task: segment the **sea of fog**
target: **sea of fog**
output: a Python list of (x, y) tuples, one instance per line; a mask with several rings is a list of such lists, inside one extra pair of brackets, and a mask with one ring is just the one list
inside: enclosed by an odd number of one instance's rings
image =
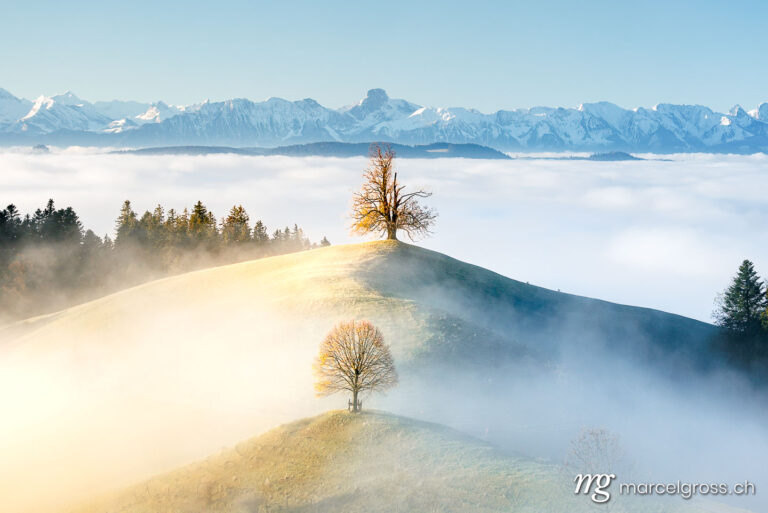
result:
[[(345, 404), (344, 396), (322, 402), (312, 398), (310, 365), (320, 329), (310, 322), (298, 323), (288, 345), (273, 343), (284, 338), (286, 321), (242, 291), (239, 282), (233, 289), (220, 288), (177, 311), (167, 298), (128, 296), (117, 308), (135, 312), (107, 322), (117, 337), (89, 331), (89, 322), (73, 323), (73, 332), (57, 334), (0, 355), (0, 398), (8, 422), (0, 422), (0, 443), (6, 464), (0, 464), (0, 497), (25, 505), (36, 499), (52, 501), (158, 469), (169, 469), (286, 421)], [(435, 193), (428, 203), (441, 213), (434, 236), (420, 243), (425, 246), (532, 284), (629, 304), (649, 306), (709, 321), (715, 295), (725, 287), (742, 259), (752, 258), (761, 272), (768, 273), (768, 201), (765, 197), (768, 156), (676, 155), (631, 162), (598, 162), (524, 158), (506, 161), (451, 159), (398, 161), (403, 182), (427, 187)], [(581, 426), (602, 426), (618, 434), (640, 476), (666, 481), (764, 482), (768, 446), (764, 397), (726, 371), (703, 377), (681, 371), (674, 384), (638, 362), (619, 361), (599, 350), (586, 351), (584, 336), (577, 345), (563, 344), (563, 356), (552, 369), (527, 362), (495, 374), (450, 368), (451, 380), (403, 374), (398, 389), (365, 405), (451, 426), (527, 455), (559, 463)], [(298, 222), (315, 242), (325, 235), (335, 244), (358, 240), (348, 234), (350, 195), (359, 186), (366, 159), (212, 156), (141, 156), (73, 149), (45, 154), (0, 150), (0, 204), (14, 203), (23, 211), (32, 211), (52, 196), (59, 206), (74, 206), (86, 227), (111, 235), (121, 202), (130, 198), (137, 210), (151, 209), (158, 203), (179, 209), (201, 199), (221, 218), (235, 202), (273, 229)], [(731, 503), (765, 512), (767, 501), (760, 496)], [(139, 317), (155, 310), (144, 301), (157, 301), (169, 315)], [(273, 386), (291, 372), (290, 386)], [(209, 322), (221, 317), (219, 309), (229, 316), (227, 323)]]
[[(763, 154), (750, 156), (685, 154), (660, 156), (644, 155), (645, 161), (601, 162), (525, 158), (505, 161), (456, 159), (399, 160), (396, 165), (404, 184), (426, 187), (435, 194), (427, 202), (440, 212), (435, 234), (419, 244), (531, 284), (622, 303), (650, 307), (710, 321), (715, 295), (725, 287), (742, 259), (752, 259), (761, 273), (768, 273), (768, 158)], [(137, 210), (151, 209), (157, 204), (180, 209), (201, 199), (220, 219), (233, 204), (243, 204), (253, 220), (262, 219), (271, 231), (297, 222), (315, 242), (326, 235), (334, 244), (358, 241), (348, 233), (350, 196), (360, 183), (365, 158), (261, 157), (226, 155), (190, 156), (138, 156), (76, 148), (41, 154), (12, 149), (0, 150), (0, 203), (14, 203), (23, 212), (31, 212), (53, 197), (58, 207), (73, 206), (86, 227), (111, 236), (122, 200), (130, 199)]]

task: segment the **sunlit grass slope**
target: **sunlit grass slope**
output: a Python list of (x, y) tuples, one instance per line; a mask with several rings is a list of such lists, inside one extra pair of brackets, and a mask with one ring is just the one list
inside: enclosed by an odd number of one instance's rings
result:
[[(485, 443), (441, 426), (378, 412), (364, 412), (358, 415), (336, 411), (284, 425), (258, 437), (247, 440), (206, 459), (156, 477), (76, 509), (72, 513), (165, 513), (350, 512), (411, 512), (470, 513), (477, 512), (554, 513), (602, 511), (583, 496), (574, 497), (569, 476), (556, 466), (501, 452)], [(652, 498), (615, 497), (610, 511), (646, 512), (728, 512), (711, 503), (704, 506), (683, 502), (659, 504)]]
[(504, 358), (516, 358), (526, 351), (559, 346), (564, 335), (572, 345), (589, 338), (603, 343), (610, 349), (650, 356), (669, 350), (677, 353), (699, 348), (712, 331), (711, 325), (654, 310), (624, 306), (557, 292), (519, 282), (435, 252), (394, 241), (381, 241), (339, 246), (220, 267), (155, 281), (58, 313), (24, 321), (0, 330), (0, 335), (34, 345), (43, 339), (58, 340), (50, 334), (92, 334), (98, 328), (100, 340), (128, 321), (142, 322), (171, 313), (210, 311), (216, 314), (232, 314), (229, 319), (208, 317), (207, 324), (238, 322), (235, 316), (247, 306), (278, 308), (288, 315), (319, 317), (324, 315), (367, 316), (407, 327), (415, 335), (391, 339), (401, 356), (424, 353), (451, 358), (469, 349), (482, 360), (485, 349), (500, 350)]
[[(543, 368), (586, 346), (644, 360), (669, 361), (669, 356), (696, 353), (712, 330), (710, 325), (673, 315), (562, 294), (521, 283), (441, 254), (402, 243), (388, 241), (325, 248), (194, 272), (148, 283), (54, 314), (18, 323), (0, 332), (0, 396), (5, 411), (0, 428), (0, 495), (8, 505), (57, 504), (162, 471), (211, 453), (221, 446), (288, 421), (323, 411), (347, 398), (317, 400), (313, 394), (311, 364), (323, 335), (340, 319), (367, 318), (380, 327), (391, 348), (402, 381), (396, 392), (406, 398), (417, 391), (413, 381), (434, 375), (433, 386), (447, 387), (459, 373), (478, 383), (487, 383), (494, 369), (517, 362), (529, 362), (528, 369)], [(27, 487), (44, 481), (45, 495)], [(449, 406), (461, 404), (454, 395)]]

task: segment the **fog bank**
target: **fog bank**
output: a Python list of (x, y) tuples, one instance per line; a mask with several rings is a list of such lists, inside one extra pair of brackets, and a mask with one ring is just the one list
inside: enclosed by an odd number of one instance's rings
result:
[[(693, 155), (664, 156), (665, 161), (604, 162), (541, 160), (486, 161), (458, 159), (400, 160), (397, 164), (405, 183), (428, 186), (435, 194), (429, 201), (440, 213), (434, 236), (422, 245), (521, 280), (551, 288), (623, 303), (652, 307), (709, 321), (715, 294), (723, 289), (743, 258), (752, 258), (760, 272), (768, 273), (768, 201), (763, 193), (768, 186), (768, 156)], [(229, 155), (189, 156), (144, 156), (97, 153), (83, 148), (41, 155), (5, 149), (0, 155), (0, 203), (14, 202), (23, 212), (35, 209), (52, 196), (59, 206), (71, 205), (78, 211), (85, 226), (100, 234), (111, 233), (122, 201), (130, 198), (137, 210), (151, 209), (158, 203), (179, 209), (201, 198), (219, 218), (235, 203), (242, 203), (253, 219), (261, 219), (272, 230), (287, 222), (303, 225), (312, 241), (326, 235), (334, 243), (355, 241), (347, 232), (350, 193), (358, 186), (365, 159), (266, 157), (249, 157)]]

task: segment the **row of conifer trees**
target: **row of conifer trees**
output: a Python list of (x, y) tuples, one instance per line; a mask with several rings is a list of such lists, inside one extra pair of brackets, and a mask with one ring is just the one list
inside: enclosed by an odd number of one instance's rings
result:
[(52, 199), (45, 207), (23, 216), (13, 204), (0, 211), (0, 323), (60, 308), (150, 279), (204, 267), (303, 250), (330, 244), (325, 236), (319, 244), (312, 244), (298, 225), (276, 230), (270, 235), (265, 225), (259, 220), (252, 224), (246, 210), (240, 205), (233, 206), (227, 216), (217, 221), (215, 216), (200, 200), (191, 208), (178, 211), (160, 206), (140, 215), (134, 211), (129, 201), (124, 202), (117, 219), (114, 240), (108, 235), (101, 237), (83, 227), (78, 215), (72, 207), (56, 208)]

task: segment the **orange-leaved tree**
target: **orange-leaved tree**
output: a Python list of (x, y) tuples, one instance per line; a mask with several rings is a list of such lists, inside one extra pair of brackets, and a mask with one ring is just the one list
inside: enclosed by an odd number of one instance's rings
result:
[(393, 167), (395, 153), (390, 147), (373, 144), (370, 151), (370, 164), (363, 174), (364, 182), (360, 191), (354, 194), (351, 218), (353, 219), (352, 232), (360, 234), (375, 233), (393, 240), (397, 240), (397, 231), (402, 230), (413, 240), (420, 236), (429, 234), (437, 216), (435, 211), (421, 205), (419, 199), (428, 197), (432, 194), (421, 189), (405, 193), (405, 187), (398, 182), (398, 176)]
[(342, 391), (352, 392), (352, 403), (354, 412), (360, 411), (359, 394), (365, 391), (383, 390), (397, 384), (397, 376), (390, 350), (378, 328), (368, 321), (353, 321), (338, 323), (326, 336), (322, 342), (314, 367), (316, 378), (315, 388), (318, 395), (323, 396)]

